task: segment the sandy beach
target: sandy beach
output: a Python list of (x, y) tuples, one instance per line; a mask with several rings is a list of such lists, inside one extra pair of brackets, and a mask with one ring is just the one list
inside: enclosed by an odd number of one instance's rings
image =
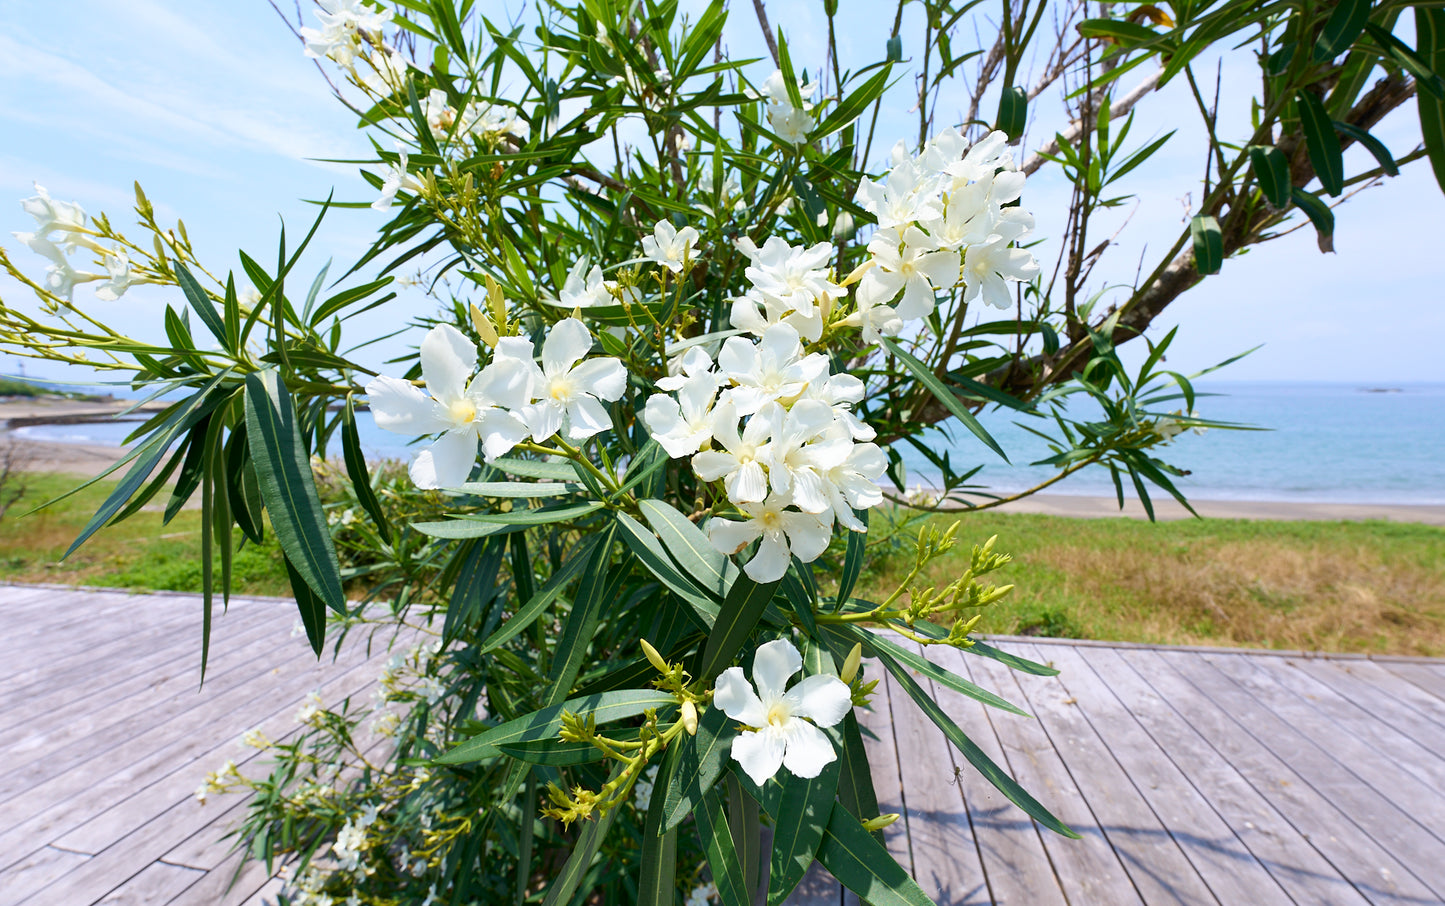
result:
[[(126, 408), (128, 401), (90, 402), (53, 398), (0, 400), (0, 442), (9, 441), (16, 459), (12, 467), (27, 471), (66, 473), (91, 478), (115, 462), (125, 451), (121, 447), (17, 438), (9, 434), (11, 428), (23, 425), (70, 423), (101, 420)], [(1196, 499), (1190, 502), (1203, 518), (1275, 520), (1360, 520), (1377, 519), (1445, 526), (1445, 506)], [(1128, 498), (1122, 512), (1114, 497), (1041, 494), (997, 508), (1002, 512), (1041, 514), (1085, 518), (1122, 517), (1143, 519), (1147, 517), (1137, 499)], [(1153, 500), (1158, 520), (1193, 518), (1182, 506), (1167, 497)]]

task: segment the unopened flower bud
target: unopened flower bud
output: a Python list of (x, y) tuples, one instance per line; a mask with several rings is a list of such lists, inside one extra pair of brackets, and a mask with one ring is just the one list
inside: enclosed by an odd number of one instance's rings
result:
[(856, 676), (861, 664), (862, 648), (860, 642), (855, 644), (847, 656), (839, 678), (846, 684), (851, 684)]
[(682, 720), (685, 730), (691, 735), (695, 736), (698, 728), (698, 714), (695, 704), (691, 701), (685, 701), (682, 706)]
[(661, 673), (666, 674), (670, 672), (669, 667), (658, 651), (647, 640), (643, 639), (640, 643), (645, 655), (654, 668)]
[(900, 814), (896, 813), (888, 813), (866, 821), (862, 822), (862, 826), (870, 832), (884, 829), (894, 823), (900, 818)]
[(499, 341), (498, 331), (486, 314), (479, 309), (475, 304), (470, 304), (470, 313), (473, 325), (482, 341), (494, 349)]

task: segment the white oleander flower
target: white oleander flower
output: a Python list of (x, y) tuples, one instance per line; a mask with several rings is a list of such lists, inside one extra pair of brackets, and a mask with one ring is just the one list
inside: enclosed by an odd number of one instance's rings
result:
[(300, 724), (308, 724), (323, 709), (324, 703), (318, 691), (314, 690), (305, 697), (295, 716), (295, 721)]
[(833, 408), (834, 415), (847, 426), (849, 433), (854, 441), (872, 441), (876, 436), (876, 431), (851, 411), (851, 405), (861, 401), (867, 388), (861, 379), (847, 373), (830, 375), (825, 380), (812, 382), (805, 394), (807, 398), (821, 400)]
[(658, 380), (656, 384), (659, 390), (671, 392), (680, 389), (686, 382), (695, 377), (704, 376), (711, 378), (715, 386), (726, 384), (729, 380), (713, 372), (714, 362), (711, 356), (700, 346), (691, 346), (682, 355), (672, 357), (668, 362), (668, 376)]
[(273, 744), (269, 738), (258, 728), (253, 728), (244, 733), (242, 739), (242, 743), (249, 747), (263, 750), (271, 747)]
[(852, 708), (851, 689), (834, 675), (822, 674), (809, 675), (788, 690), (787, 683), (802, 667), (802, 659), (796, 647), (786, 640), (776, 640), (760, 646), (754, 657), (752, 675), (756, 690), (745, 679), (742, 667), (730, 667), (717, 678), (713, 703), (729, 717), (751, 728), (735, 737), (730, 753), (752, 780), (761, 786), (785, 766), (795, 776), (806, 779), (816, 777), (838, 757), (831, 743), (818, 727), (830, 727), (842, 720)]
[(1031, 252), (1012, 246), (1013, 242), (1027, 231), (1032, 222), (1031, 217), (1003, 221), (996, 225), (994, 233), (989, 242), (969, 246), (963, 258), (963, 276), (966, 286), (963, 298), (965, 304), (981, 297), (986, 304), (999, 309), (1007, 309), (1014, 305), (1008, 282), (1028, 282), (1039, 273), (1039, 267)]
[(409, 435), (442, 434), (411, 463), (410, 475), (419, 488), (433, 489), (464, 484), (477, 458), (477, 444), (480, 440), (486, 459), (493, 460), (527, 438), (527, 424), (513, 412), (531, 402), (529, 364), (504, 355), (501, 343), (496, 358), (473, 377), (478, 358), (476, 346), (454, 327), (442, 323), (431, 330), (421, 344), (420, 360), (429, 396), (409, 382), (385, 376), (376, 377), (365, 387), (378, 428)]
[(447, 139), (451, 134), (457, 119), (457, 110), (450, 105), (446, 92), (437, 87), (429, 91), (422, 104), (423, 113), (432, 137), (439, 141)]
[(864, 179), (859, 185), (857, 196), (860, 205), (875, 215), (881, 230), (905, 228), (913, 223), (937, 218), (942, 212), (930, 181), (913, 161), (906, 160), (893, 168), (882, 183)]
[(775, 104), (768, 105), (767, 114), (770, 127), (777, 136), (792, 145), (800, 145), (807, 142), (808, 136), (816, 124), (812, 116), (803, 109), (787, 104)]
[(780, 237), (769, 237), (761, 248), (745, 238), (737, 241), (736, 245), (751, 261), (744, 274), (760, 294), (777, 300), (783, 310), (793, 310), (810, 317), (820, 302), (835, 299), (846, 294), (846, 289), (830, 281), (827, 266), (834, 250), (830, 242), (821, 242), (807, 248), (791, 246)]
[(692, 226), (685, 226), (679, 231), (670, 221), (662, 220), (655, 225), (654, 235), (642, 237), (643, 256), (665, 267), (675, 274), (680, 273), (685, 265), (693, 259), (693, 248), (700, 236)]
[(35, 196), (21, 200), (22, 209), (36, 220), (37, 228), (36, 233), (14, 235), (40, 253), (53, 258), (50, 254), (37, 248), (27, 237), (50, 239), (52, 233), (57, 234), (53, 241), (64, 246), (67, 252), (72, 252), (79, 246), (102, 252), (106, 251), (85, 233), (86, 214), (78, 203), (57, 201), (51, 198), (47, 190), (37, 182), (32, 184), (36, 192)]
[(712, 405), (717, 389), (716, 380), (708, 373), (686, 379), (676, 391), (676, 397), (666, 394), (655, 394), (649, 397), (642, 414), (643, 421), (654, 439), (661, 445), (671, 458), (679, 458), (697, 453), (712, 439), (714, 427)]
[(792, 503), (790, 497), (774, 494), (759, 502), (740, 502), (736, 504), (747, 518), (742, 522), (713, 517), (709, 522), (707, 529), (710, 542), (724, 554), (735, 554), (752, 542), (761, 539), (757, 552), (744, 567), (745, 573), (754, 581), (760, 584), (779, 580), (786, 573), (792, 556), (797, 556), (804, 563), (817, 559), (827, 548), (831, 539), (832, 515), (826, 517), (787, 509)]
[(119, 248), (105, 255), (104, 262), (110, 278), (95, 289), (98, 300), (115, 301), (134, 285), (151, 282), (148, 278), (133, 274), (127, 252), (123, 249)]
[(467, 105), (462, 114), (462, 130), (490, 144), (494, 144), (504, 136), (512, 136), (525, 143), (530, 134), (530, 125), (519, 116), (516, 109), (503, 104), (493, 104), (472, 99)]
[(767, 496), (768, 482), (764, 465), (760, 458), (764, 446), (768, 444), (774, 431), (787, 413), (776, 403), (770, 402), (748, 419), (740, 435), (738, 428), (738, 413), (732, 397), (726, 393), (712, 413), (712, 436), (722, 446), (723, 450), (705, 450), (693, 456), (692, 463), (695, 473), (705, 481), (722, 480), (729, 500), (736, 504), (761, 502)]
[(408, 172), (408, 153), (398, 143), (397, 147), (398, 161), (389, 166), (384, 176), (380, 197), (370, 205), (374, 209), (380, 211), (388, 211), (394, 203), (398, 192), (404, 189), (415, 194), (422, 190), (422, 184)]
[(905, 322), (926, 317), (934, 311), (936, 291), (950, 289), (959, 281), (960, 253), (949, 250), (937, 250), (937, 244), (920, 229), (910, 226), (900, 235), (896, 229), (880, 229), (867, 246), (875, 264), (864, 276), (857, 290), (859, 300), (867, 299), (870, 305), (889, 303), (902, 291), (902, 299), (894, 308), (898, 318)]
[(685, 906), (710, 906), (719, 896), (716, 885), (710, 881), (693, 888), (685, 902)]
[(628, 372), (616, 357), (598, 357), (582, 361), (593, 345), (592, 336), (582, 321), (568, 317), (554, 325), (543, 343), (541, 368), (527, 358), (531, 376), (531, 403), (519, 411), (535, 440), (540, 442), (556, 434), (565, 427), (568, 439), (580, 442), (612, 427), (611, 417), (602, 401), (612, 402), (621, 398), (626, 389)]
[(347, 69), (353, 66), (359, 45), (361, 32), (379, 34), (394, 12), (389, 8), (371, 8), (359, 0), (317, 0), (321, 10), (315, 14), (322, 29), (302, 28), (300, 33), (305, 42), (304, 55), (315, 58), (329, 58)]
[[(829, 495), (829, 507), (839, 523), (852, 531), (867, 532), (867, 526), (854, 515), (854, 510), (867, 509), (881, 504), (885, 498), (877, 480), (887, 471), (887, 457), (877, 445), (872, 443), (857, 443), (850, 446), (840, 461), (821, 471), (822, 487)], [(846, 428), (838, 434), (845, 436)]]
[(731, 337), (722, 346), (717, 359), (719, 374), (736, 385), (730, 393), (739, 417), (750, 415), (772, 401), (790, 402), (805, 392), (811, 383), (826, 378), (830, 366), (827, 356), (820, 353), (804, 354), (798, 331), (789, 324), (779, 323), (769, 327), (756, 343), (742, 337)]
[(821, 400), (804, 399), (795, 403), (774, 428), (770, 442), (757, 455), (767, 468), (772, 490), (775, 495), (790, 497), (794, 506), (805, 513), (822, 514), (831, 508), (833, 495), (822, 476), (845, 461), (853, 444), (845, 429), (841, 435), (823, 437), (837, 421), (833, 408)]
[(401, 53), (393, 49), (389, 49), (385, 52), (373, 53), (365, 59), (373, 70), (357, 77), (358, 85), (377, 97), (387, 98), (400, 91), (406, 85), (411, 65)]

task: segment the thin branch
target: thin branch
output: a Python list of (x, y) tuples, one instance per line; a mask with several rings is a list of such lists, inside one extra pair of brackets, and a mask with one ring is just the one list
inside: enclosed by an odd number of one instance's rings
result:
[(781, 67), (780, 54), (773, 31), (768, 19), (763, 0), (753, 0), (753, 5), (760, 25), (768, 47), (776, 66)]
[[(1141, 100), (1156, 88), (1163, 71), (1162, 67), (1143, 81), (1109, 108), (1111, 120), (1125, 115)], [(1043, 146), (1027, 158), (1020, 169), (1026, 174), (1033, 174), (1046, 162), (1044, 156), (1056, 154), (1060, 148), (1056, 138)], [(1076, 120), (1062, 134), (1066, 140), (1072, 142), (1080, 136), (1085, 128), (1082, 120)]]

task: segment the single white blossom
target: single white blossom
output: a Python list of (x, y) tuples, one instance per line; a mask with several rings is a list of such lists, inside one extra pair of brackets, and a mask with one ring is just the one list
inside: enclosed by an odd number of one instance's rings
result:
[(665, 267), (675, 274), (680, 273), (685, 265), (693, 259), (693, 248), (700, 236), (692, 226), (684, 226), (680, 231), (669, 221), (663, 220), (656, 223), (653, 236), (643, 236), (642, 241), (643, 253), (645, 257)]
[(1013, 246), (1013, 242), (1025, 233), (1032, 224), (1032, 217), (1026, 221), (1021, 218), (999, 223), (989, 242), (968, 247), (963, 259), (963, 278), (966, 285), (963, 301), (967, 303), (981, 297), (986, 304), (999, 309), (1007, 309), (1014, 305), (1008, 282), (1028, 282), (1039, 273), (1039, 267), (1031, 252)]
[(430, 397), (409, 382), (385, 376), (376, 377), (365, 387), (377, 426), (396, 433), (415, 435), (442, 434), (412, 462), (411, 479), (421, 488), (455, 487), (465, 482), (477, 458), (477, 444), (480, 439), (486, 459), (491, 460), (506, 453), (527, 437), (527, 425), (512, 411), (530, 403), (530, 375), (526, 363), (502, 354), (502, 343), (494, 360), (473, 377), (478, 355), (475, 345), (453, 326), (441, 324), (431, 330), (421, 344), (421, 366)]
[(772, 494), (760, 502), (740, 502), (736, 504), (747, 518), (740, 522), (715, 517), (709, 521), (707, 529), (710, 542), (720, 551), (727, 554), (736, 554), (753, 541), (761, 539), (757, 552), (744, 567), (745, 573), (756, 583), (776, 582), (786, 573), (792, 556), (796, 556), (804, 563), (817, 559), (827, 548), (831, 539), (831, 514), (825, 520), (822, 516), (788, 509), (792, 502), (788, 496)]
[(398, 142), (397, 149), (398, 161), (390, 165), (384, 175), (380, 197), (370, 205), (374, 210), (388, 211), (394, 203), (398, 192), (404, 190), (414, 193), (422, 191), (422, 184), (409, 174), (408, 154)]
[(666, 394), (655, 394), (649, 397), (642, 414), (643, 421), (654, 438), (672, 458), (689, 456), (697, 452), (712, 439), (714, 420), (712, 414), (712, 403), (717, 391), (716, 381), (708, 373), (686, 379), (678, 389), (676, 397)]
[(685, 906), (710, 906), (719, 896), (715, 883), (709, 881), (693, 888), (685, 902)]
[(767, 474), (760, 458), (762, 449), (770, 440), (775, 429), (787, 414), (777, 403), (770, 402), (749, 418), (739, 434), (737, 409), (732, 396), (725, 395), (713, 412), (711, 418), (711, 435), (724, 449), (699, 451), (692, 459), (693, 470), (705, 481), (722, 480), (729, 500), (736, 504), (760, 502), (767, 496), (768, 484)]
[(903, 297), (895, 307), (896, 315), (904, 322), (926, 317), (934, 311), (936, 291), (952, 288), (958, 281), (960, 261), (958, 251), (938, 250), (935, 242), (919, 228), (910, 226), (900, 235), (896, 229), (880, 229), (867, 246), (875, 264), (864, 276), (857, 290), (858, 299), (868, 299), (871, 305), (889, 303), (902, 291)]
[(798, 331), (789, 324), (779, 323), (769, 327), (756, 343), (741, 337), (731, 337), (723, 345), (717, 359), (719, 373), (737, 386), (730, 392), (739, 416), (751, 415), (769, 401), (791, 401), (803, 393), (812, 382), (826, 377), (830, 368), (827, 356), (820, 353), (804, 354)]
[(457, 110), (450, 105), (446, 92), (438, 88), (430, 90), (422, 105), (423, 113), (432, 137), (439, 141), (447, 139), (451, 134), (457, 119)]
[(762, 786), (784, 766), (798, 778), (817, 778), (825, 766), (838, 758), (830, 741), (817, 727), (831, 727), (843, 719), (852, 707), (850, 688), (835, 676), (824, 674), (808, 676), (788, 690), (787, 683), (803, 666), (799, 652), (788, 640), (776, 640), (760, 646), (754, 657), (752, 674), (756, 692), (745, 678), (741, 667), (731, 667), (718, 677), (713, 702), (729, 717), (751, 728), (739, 734), (732, 743), (732, 756), (754, 782)]
[(305, 27), (299, 30), (305, 42), (304, 54), (314, 58), (329, 58), (347, 69), (352, 67), (364, 33), (380, 34), (385, 24), (391, 20), (393, 12), (390, 8), (372, 8), (360, 0), (317, 0), (321, 10), (315, 13), (321, 29)]
[(574, 318), (566, 318), (554, 325), (543, 343), (541, 368), (528, 358), (532, 402), (519, 412), (535, 440), (541, 441), (551, 437), (565, 427), (569, 440), (580, 442), (612, 427), (612, 420), (603, 402), (612, 402), (621, 398), (627, 386), (627, 371), (616, 357), (599, 357), (582, 361), (593, 345), (593, 339), (585, 324)]
[(148, 278), (134, 273), (126, 251), (120, 247), (105, 255), (104, 262), (110, 278), (95, 289), (97, 298), (106, 301), (115, 301), (131, 287), (138, 284), (151, 282)]

